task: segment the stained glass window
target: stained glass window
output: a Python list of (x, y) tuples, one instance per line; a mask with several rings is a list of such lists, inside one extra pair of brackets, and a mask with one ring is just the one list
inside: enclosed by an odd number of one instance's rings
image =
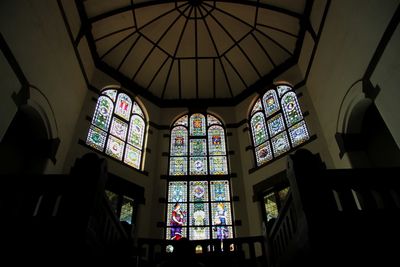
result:
[[(166, 209), (166, 238), (175, 240), (185, 236), (192, 240), (201, 240), (213, 238), (223, 239), (228, 238), (233, 238), (234, 234), (231, 204), (230, 185), (226, 147), (225, 129), (222, 122), (214, 115), (199, 113), (182, 116), (173, 123), (171, 129), (168, 186), (168, 201)], [(223, 206), (223, 211), (217, 210), (219, 205)], [(184, 220), (186, 224), (177, 223)], [(222, 230), (224, 234), (219, 234)]]
[(296, 95), (290, 85), (286, 84), (276, 84), (255, 101), (250, 113), (250, 123), (251, 135), (253, 143), (256, 162), (257, 166), (260, 166), (302, 144), (310, 138)]
[(101, 93), (98, 99), (86, 142), (90, 146), (136, 169), (141, 169), (146, 128), (144, 113), (142, 109), (137, 102), (133, 101), (127, 94), (123, 93), (118, 89), (105, 88)]
[(120, 221), (124, 221), (130, 224), (132, 223), (133, 211), (133, 199), (129, 198), (130, 197), (123, 196), (121, 210), (120, 217)]

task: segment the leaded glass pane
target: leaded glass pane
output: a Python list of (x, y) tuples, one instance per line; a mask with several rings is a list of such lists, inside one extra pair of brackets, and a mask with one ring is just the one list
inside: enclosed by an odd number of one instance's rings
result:
[(265, 209), (267, 216), (267, 221), (271, 220), (271, 219), (279, 217), (278, 216), (278, 209), (276, 201), (276, 198), (274, 193), (271, 193), (264, 197), (264, 201)]
[(133, 199), (129, 198), (130, 197), (123, 196), (122, 204), (121, 209), (120, 217), (120, 221), (124, 221), (130, 224), (132, 224), (133, 206)]
[(188, 115), (185, 115), (183, 116), (177, 120), (174, 124), (174, 126), (179, 126), (177, 125), (186, 126), (187, 128), (188, 124)]
[(103, 131), (94, 126), (90, 126), (89, 132), (88, 134), (86, 143), (92, 147), (98, 150), (103, 151), (106, 140), (106, 133)]
[(191, 139), (190, 142), (190, 156), (206, 156), (207, 154), (206, 139)]
[(212, 238), (215, 239), (229, 239), (233, 238), (233, 227), (231, 226), (214, 226), (212, 229)]
[(115, 137), (110, 135), (107, 142), (106, 154), (107, 154), (119, 160), (122, 160), (122, 158), (124, 147), (124, 142), (119, 139)]
[(124, 162), (129, 165), (137, 169), (140, 169), (141, 155), (142, 152), (134, 147), (128, 144), (126, 144), (126, 149), (124, 158)]
[(120, 93), (118, 96), (116, 105), (114, 113), (118, 115), (128, 121), (129, 121), (132, 105), (132, 101), (129, 96), (123, 93)]
[(271, 137), (275, 136), (276, 134), (286, 129), (285, 128), (282, 113), (280, 113), (268, 120), (268, 123), (267, 121), (269, 132)]
[(220, 120), (215, 117), (215, 116), (208, 114), (207, 115), (207, 126), (213, 125), (216, 124), (221, 125), (221, 124)]
[(210, 175), (223, 175), (228, 174), (227, 160), (226, 156), (211, 156), (209, 157), (210, 163)]
[(208, 201), (208, 182), (206, 181), (190, 181), (190, 201), (194, 202), (198, 202), (198, 201), (202, 202), (204, 201)]
[[(166, 230), (166, 239), (168, 240), (172, 240), (171, 235), (172, 233), (173, 235), (172, 228), (173, 227), (167, 227)], [(182, 227), (181, 232), (181, 239), (182, 237), (187, 238), (187, 227)], [(174, 240), (176, 239), (175, 237)]]
[(113, 89), (108, 89), (110, 90), (106, 90), (102, 91), (102, 94), (105, 95), (109, 96), (112, 100), (114, 102), (115, 102), (117, 93), (117, 90)]
[(269, 141), (257, 147), (255, 150), (257, 165), (258, 166), (259, 166), (269, 161), (273, 158), (271, 150)]
[(173, 203), (179, 202), (177, 203), (182, 203), (187, 201), (187, 182), (185, 181), (172, 181), (174, 182), (169, 182), (168, 193), (168, 202)]
[(304, 120), (289, 128), (289, 134), (292, 144), (292, 146), (296, 146), (304, 142), (309, 139), (309, 136), (305, 122), (304, 121)]
[(103, 130), (108, 131), (111, 118), (113, 110), (113, 104), (111, 100), (107, 97), (103, 96), (100, 96), (97, 102), (96, 109), (92, 120), (92, 124), (102, 129)]
[(176, 176), (183, 175), (187, 175), (187, 157), (170, 157), (170, 167), (169, 174), (172, 175), (178, 175)]
[(289, 127), (293, 125), (304, 118), (302, 114), (298, 103), (296, 94), (294, 92), (290, 92), (286, 94), (285, 94), (281, 101), (283, 109), (285, 114), (285, 118), (288, 126)]
[(263, 101), (265, 110), (265, 113), (267, 117), (271, 115), (280, 109), (279, 102), (275, 91), (274, 90), (270, 90), (266, 92), (263, 97)]
[(226, 155), (225, 137), (224, 130), (221, 126), (211, 126), (208, 130), (208, 137), (209, 151), (209, 155)]
[(208, 203), (205, 203), (200, 202), (196, 203), (190, 203), (190, 214), (189, 219), (190, 217), (190, 223), (189, 221), (190, 226), (195, 226), (208, 225), (209, 223), (209, 207)]
[(255, 112), (259, 111), (263, 111), (261, 110), (263, 109), (261, 99), (258, 99), (254, 105), (252, 109), (251, 114), (252, 116)]
[(207, 157), (190, 157), (190, 175), (205, 175), (208, 173), (207, 168)]
[(210, 228), (208, 227), (190, 227), (189, 230), (189, 239), (192, 240), (206, 240), (210, 239)]
[(281, 133), (271, 139), (273, 150), (274, 156), (276, 157), (280, 155), (285, 152), (287, 152), (290, 148), (289, 140), (288, 139), (286, 131)]
[(278, 96), (281, 97), (287, 92), (291, 90), (291, 87), (290, 87), (286, 85), (279, 85), (278, 87), (277, 85)]
[(187, 146), (188, 141), (187, 130), (185, 127), (179, 126), (174, 128), (173, 128), (171, 132), (171, 142), (170, 155), (173, 156), (186, 156), (187, 154)]
[(229, 182), (225, 180), (223, 181), (210, 181), (210, 183), (211, 189), (210, 187), (211, 193), (211, 201), (230, 201), (230, 195)]
[(144, 118), (144, 115), (142, 110), (139, 105), (135, 102), (133, 102), (132, 113), (133, 114), (137, 114)]
[(251, 119), (251, 126), (253, 137), (254, 145), (257, 146), (260, 144), (264, 143), (268, 138), (264, 115), (260, 112), (257, 112)]
[(232, 225), (231, 212), (231, 206), (230, 202), (217, 202), (211, 204), (212, 220), (212, 224), (215, 225)]
[(115, 136), (119, 138), (124, 141), (125, 141), (128, 127), (128, 124), (119, 119), (115, 117), (112, 119), (110, 133)]
[(197, 114), (193, 114), (190, 118), (190, 135), (193, 136), (204, 136), (206, 135), (206, 131), (205, 116), (199, 113), (195, 113)]
[[(180, 218), (178, 218), (178, 221), (180, 221), (184, 224), (181, 225), (186, 226), (187, 224), (187, 203), (179, 203), (180, 207), (178, 210), (175, 206), (177, 204), (173, 203), (169, 203), (168, 206), (168, 218), (169, 218), (167, 226), (171, 226), (174, 224), (172, 216), (176, 213)], [(174, 214), (173, 213), (174, 211)], [(175, 216), (176, 218), (176, 215)]]
[(145, 129), (145, 125), (144, 121), (141, 117), (137, 115), (133, 115), (131, 118), (129, 129), (128, 139), (128, 143), (132, 144), (134, 146), (139, 149), (142, 149)]

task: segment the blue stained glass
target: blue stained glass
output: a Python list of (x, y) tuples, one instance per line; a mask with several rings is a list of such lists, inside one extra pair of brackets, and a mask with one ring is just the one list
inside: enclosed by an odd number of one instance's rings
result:
[(296, 94), (294, 92), (290, 92), (286, 94), (282, 98), (281, 102), (285, 116), (286, 121), (288, 126), (289, 127), (293, 125), (303, 119), (303, 115), (302, 114), (298, 103)]
[(276, 94), (275, 90), (270, 90), (266, 92), (263, 97), (263, 102), (266, 116), (268, 117), (279, 110), (280, 108), (279, 102)]
[(266, 127), (264, 115), (261, 112), (255, 113), (252, 118), (250, 123), (253, 136), (254, 145), (257, 146), (260, 144), (264, 143), (268, 138), (267, 129)]
[(211, 189), (211, 201), (230, 201), (230, 195), (229, 186), (229, 182), (225, 180), (221, 181), (211, 181), (210, 183)]
[(292, 146), (296, 146), (299, 145), (309, 139), (309, 136), (306, 125), (304, 121), (301, 121), (301, 122), (289, 128), (289, 134), (292, 144)]
[(205, 117), (203, 114), (197, 113), (190, 116), (190, 135), (193, 136), (205, 136), (206, 134), (206, 130)]
[(208, 182), (206, 181), (190, 181), (190, 201), (195, 202), (202, 201), (208, 201)]
[(268, 120), (268, 127), (270, 134), (271, 137), (275, 136), (278, 133), (286, 129), (285, 128), (285, 127), (282, 114), (280, 113)]
[(181, 175), (187, 175), (187, 157), (170, 157), (170, 167), (169, 174), (178, 176)]
[(207, 158), (205, 157), (190, 157), (190, 175), (205, 175), (208, 173), (207, 166)]
[(108, 131), (110, 123), (113, 110), (113, 106), (114, 106), (110, 98), (104, 96), (100, 96), (97, 102), (97, 103), (94, 115), (92, 120), (92, 124), (98, 127), (103, 130)]
[(274, 156), (276, 157), (288, 151), (290, 148), (289, 142), (286, 131), (279, 134), (271, 139), (273, 150)]

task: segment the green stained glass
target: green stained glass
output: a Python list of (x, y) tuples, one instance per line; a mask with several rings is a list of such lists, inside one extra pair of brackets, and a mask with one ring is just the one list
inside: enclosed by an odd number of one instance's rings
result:
[(215, 116), (208, 114), (207, 115), (207, 126), (213, 125), (215, 124), (219, 125), (223, 125), (222, 124), (219, 119), (218, 120)]
[(121, 210), (120, 217), (120, 221), (122, 221), (132, 224), (133, 208), (133, 199), (129, 198), (130, 197), (123, 196)]
[(289, 128), (289, 134), (292, 145), (292, 146), (296, 146), (301, 144), (310, 138), (309, 137), (309, 136), (305, 122), (304, 123), (304, 120)]
[(173, 156), (185, 156), (187, 155), (188, 141), (188, 137), (187, 130), (185, 127), (181, 126), (176, 126), (171, 132), (171, 138), (170, 155)]
[(112, 101), (115, 102), (117, 93), (117, 90), (113, 89), (107, 89), (109, 90), (105, 90), (101, 92), (102, 95), (106, 95), (111, 98)]
[(190, 156), (206, 156), (207, 154), (206, 139), (191, 139), (190, 142)]
[(209, 155), (226, 155), (225, 137), (224, 130), (221, 126), (211, 126), (208, 130), (208, 137), (209, 151)]
[(208, 225), (209, 223), (209, 207), (208, 203), (204, 203), (201, 202), (197, 203), (190, 203), (189, 210), (190, 210), (189, 221), (189, 225), (191, 226), (196, 225), (194, 226)]
[(253, 136), (254, 146), (258, 146), (260, 144), (264, 143), (268, 138), (267, 129), (266, 127), (264, 115), (260, 112), (256, 113), (255, 113), (251, 119), (251, 128)]
[(206, 134), (205, 116), (203, 114), (197, 113), (190, 116), (190, 135), (193, 136), (205, 136)]
[(211, 181), (210, 183), (211, 189), (210, 187), (211, 193), (211, 201), (230, 201), (230, 195), (229, 182), (226, 180), (222, 180), (224, 181)]
[(257, 147), (256, 146), (255, 152), (256, 156), (257, 166), (259, 166), (269, 161), (273, 158), (271, 150), (269, 141), (265, 143)]
[(251, 115), (255, 114), (254, 113), (258, 111), (262, 111), (263, 109), (261, 99), (258, 99), (255, 103), (253, 109), (252, 107)]
[(271, 137), (275, 136), (276, 134), (284, 130), (285, 130), (285, 125), (283, 119), (283, 117), (281, 113), (279, 113), (267, 121), (269, 132)]
[(187, 182), (185, 181), (172, 181), (168, 183), (168, 202), (171, 203), (180, 203), (187, 202)]
[(124, 147), (124, 142), (119, 139), (115, 137), (110, 135), (107, 142), (106, 154), (107, 154), (119, 160), (122, 160), (122, 158)]
[(288, 126), (289, 127), (293, 125), (303, 119), (303, 115), (302, 114), (298, 103), (296, 94), (294, 92), (290, 92), (286, 94), (282, 98), (281, 102), (285, 116), (286, 121)]
[(111, 124), (110, 133), (120, 139), (125, 141), (128, 127), (127, 123), (126, 123), (119, 119), (115, 117), (112, 120)]
[(140, 169), (141, 155), (141, 151), (132, 146), (128, 144), (126, 144), (126, 149), (124, 158), (124, 162), (129, 165), (137, 169)]
[(120, 93), (118, 96), (116, 105), (114, 113), (118, 115), (127, 121), (129, 121), (132, 107), (132, 101), (129, 96), (123, 93)]
[(208, 182), (206, 181), (190, 181), (190, 201), (194, 202), (203, 201), (208, 201)]
[(228, 174), (228, 172), (227, 161), (226, 156), (211, 156), (209, 157), (210, 163), (210, 175), (224, 175)]
[(145, 129), (145, 125), (144, 121), (141, 117), (137, 115), (133, 115), (131, 118), (130, 124), (129, 126), (128, 143), (132, 144), (134, 146), (139, 149), (142, 149), (143, 145), (144, 135)]
[(286, 131), (285, 131), (272, 138), (271, 141), (273, 149), (274, 156), (276, 157), (284, 153), (285, 152), (289, 151), (290, 147), (290, 146)]
[(170, 157), (170, 167), (169, 174), (172, 175), (178, 175), (176, 176), (183, 175), (187, 175), (187, 157)]
[(270, 90), (266, 92), (263, 97), (263, 102), (266, 116), (268, 117), (278, 111), (280, 108), (279, 102), (276, 94), (275, 90)]
[(280, 98), (287, 92), (291, 90), (292, 90), (292, 88), (286, 85), (280, 85), (278, 86), (277, 87), (278, 95)]
[(190, 157), (190, 175), (205, 175), (208, 173), (207, 168), (207, 158), (205, 157)]
[(103, 130), (108, 131), (110, 123), (113, 110), (113, 105), (112, 101), (108, 97), (102, 96), (100, 96), (97, 102), (96, 109), (92, 120), (92, 124), (102, 129)]
[(92, 147), (98, 150), (103, 151), (106, 140), (106, 133), (103, 131), (94, 126), (91, 126), (88, 134), (86, 143)]

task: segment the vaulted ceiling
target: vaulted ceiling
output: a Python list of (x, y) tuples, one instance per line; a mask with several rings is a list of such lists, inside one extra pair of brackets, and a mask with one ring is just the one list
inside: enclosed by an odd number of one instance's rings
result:
[(86, 34), (96, 67), (108, 74), (136, 95), (140, 95), (160, 106), (183, 106), (195, 103), (205, 105), (215, 104), (220, 105), (235, 104), (251, 94), (261, 87), (272, 82), (275, 77), (297, 63), (303, 41), (311, 7), (310, 0), (283, 0), (213, 1), (191, 0), (187, 1), (117, 0), (86, 0), (78, 4), (83, 25), (88, 26)]

